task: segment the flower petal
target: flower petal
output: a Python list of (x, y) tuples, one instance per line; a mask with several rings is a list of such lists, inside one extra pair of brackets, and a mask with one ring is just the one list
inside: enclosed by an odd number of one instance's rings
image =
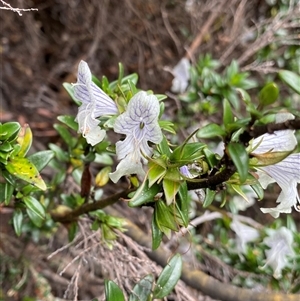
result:
[[(276, 131), (272, 134), (265, 134), (255, 139), (252, 144), (255, 148), (253, 152), (255, 154), (262, 154), (271, 151), (275, 152), (280, 151), (290, 151), (294, 150), (297, 144), (297, 140), (294, 134), (295, 130), (283, 130), (281, 131)], [(279, 123), (296, 118), (291, 113), (285, 112), (280, 112), (276, 114), (276, 123)]]
[(145, 172), (143, 169), (143, 167), (138, 153), (135, 152), (128, 155), (122, 160), (120, 162), (117, 167), (115, 172), (109, 174), (110, 179), (115, 183), (123, 176), (126, 175), (136, 174), (141, 177), (145, 177)]
[(94, 112), (94, 116), (97, 117), (105, 115), (114, 115), (118, 113), (117, 107), (114, 101), (101, 89), (92, 81), (92, 75), (87, 63), (83, 61), (81, 61), (78, 68), (78, 77), (77, 82), (74, 86), (74, 91), (75, 97), (83, 103), (89, 103), (93, 106)]
[(172, 82), (172, 84), (171, 91), (175, 93), (181, 93), (185, 92), (188, 86), (188, 82), (190, 78), (189, 70), (190, 68), (190, 63), (188, 59), (184, 57), (179, 62), (172, 70), (171, 73), (173, 74), (174, 78)]
[(271, 249), (265, 251), (267, 259), (265, 266), (267, 265), (271, 266), (274, 271), (274, 278), (280, 278), (282, 269), (288, 264), (287, 256), (294, 256), (294, 252), (292, 247), (293, 241), (293, 235), (291, 231), (284, 227), (282, 227), (276, 231), (272, 231), (270, 236), (266, 237), (263, 242)]
[[(297, 186), (300, 181), (300, 153), (290, 155), (279, 163), (272, 165), (259, 168), (261, 169), (260, 175), (261, 173), (266, 173), (266, 175), (262, 177), (260, 176), (259, 180), (264, 188), (270, 183), (276, 181), (282, 190), (277, 200), (278, 206), (274, 208), (261, 208), (261, 211), (265, 213), (270, 213), (274, 218), (278, 217), (280, 213), (291, 213), (291, 207), (297, 207), (297, 201), (300, 205), (300, 199), (299, 194), (297, 190)], [(271, 181), (270, 178), (274, 180), (275, 181)]]
[(153, 95), (147, 95), (145, 91), (140, 91), (131, 98), (128, 104), (126, 111), (115, 119), (114, 130), (116, 133), (125, 134), (126, 138), (122, 141), (116, 142), (116, 152), (119, 160), (122, 160), (117, 167), (117, 171), (110, 175), (113, 182), (118, 181), (121, 176), (133, 174), (144, 175), (145, 173), (142, 167), (142, 163), (147, 163), (145, 156), (151, 156), (152, 148), (148, 145), (148, 141), (155, 143), (159, 143), (163, 138), (161, 130), (158, 123), (158, 118), (160, 110), (158, 99)]
[(254, 147), (258, 144), (257, 148), (254, 149), (253, 154), (263, 154), (271, 151), (273, 152), (286, 151), (290, 151), (294, 150), (297, 144), (297, 140), (294, 134), (294, 130), (283, 130), (281, 131), (277, 131), (272, 134), (265, 134), (255, 139), (254, 139), (253, 143), (252, 143)]
[(243, 253), (245, 254), (247, 250), (247, 243), (250, 242), (254, 241), (259, 237), (259, 233), (257, 229), (254, 228), (239, 222), (235, 217), (230, 224), (230, 228), (236, 233), (237, 237), (236, 239), (237, 243), (237, 252), (239, 253)]

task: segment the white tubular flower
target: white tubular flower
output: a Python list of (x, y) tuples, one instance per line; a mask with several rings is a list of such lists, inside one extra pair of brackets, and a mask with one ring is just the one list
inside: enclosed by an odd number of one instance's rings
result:
[(247, 243), (254, 241), (259, 237), (259, 231), (256, 229), (240, 222), (235, 218), (234, 218), (230, 225), (230, 227), (236, 234), (237, 235), (236, 242), (237, 253), (241, 253), (246, 254), (247, 248)]
[[(297, 191), (297, 184), (300, 183), (300, 153), (295, 154), (291, 154), (281, 161), (275, 164), (266, 166), (257, 167), (258, 171), (259, 181), (264, 189), (271, 183), (277, 182), (282, 190), (277, 200), (278, 206), (274, 208), (261, 208), (262, 212), (271, 214), (275, 219), (282, 213), (291, 213), (291, 208), (293, 205), (298, 212), (300, 209), (296, 207), (300, 202), (299, 194)], [(277, 152), (286, 152), (294, 150), (297, 144), (297, 141), (293, 130), (285, 130), (281, 131), (277, 131), (272, 134), (265, 134), (253, 140), (254, 151), (252, 152), (253, 156), (258, 155), (271, 154)], [(276, 117), (276, 122), (283, 122), (289, 119), (294, 119), (293, 115), (289, 113), (278, 113)], [(257, 149), (254, 147), (258, 145)]]
[(299, 194), (297, 190), (298, 183), (300, 183), (300, 153), (292, 154), (280, 162), (279, 163), (261, 168), (265, 174), (259, 174), (260, 176), (259, 180), (263, 188), (265, 188), (271, 183), (276, 181), (282, 190), (277, 200), (278, 206), (274, 208), (261, 208), (262, 213), (270, 213), (274, 218), (278, 217), (280, 213), (291, 213), (291, 209), (294, 205), (295, 210), (300, 211), (299, 207), (296, 207), (300, 205), (300, 199)]
[(184, 57), (179, 62), (171, 71), (174, 77), (172, 84), (171, 91), (175, 93), (181, 93), (185, 92), (188, 86), (188, 82), (190, 78), (189, 70), (191, 65), (188, 59)]
[(265, 238), (263, 242), (271, 249), (265, 251), (267, 259), (265, 264), (263, 268), (264, 268), (268, 265), (271, 266), (274, 272), (273, 276), (276, 278), (280, 278), (282, 269), (285, 268), (288, 262), (287, 257), (292, 255), (293, 257), (294, 253), (292, 246), (293, 242), (293, 235), (291, 231), (285, 227), (281, 227), (281, 228), (275, 231), (273, 230), (269, 236)]
[(94, 145), (102, 141), (105, 135), (105, 131), (98, 126), (100, 122), (97, 118), (104, 115), (109, 116), (113, 115), (118, 114), (118, 110), (116, 105), (114, 101), (99, 88), (92, 80), (92, 75), (87, 63), (83, 61), (80, 61), (78, 69), (78, 77), (77, 82), (74, 86), (74, 93), (76, 98), (82, 102), (75, 120), (78, 122), (79, 126), (78, 132), (82, 134), (86, 139), (89, 144)]
[(123, 175), (137, 174), (142, 177), (145, 175), (142, 163), (146, 164), (147, 162), (145, 156), (151, 156), (152, 150), (147, 143), (150, 141), (156, 144), (160, 143), (163, 137), (158, 122), (158, 118), (160, 110), (158, 99), (153, 95), (149, 95), (145, 92), (141, 91), (134, 95), (128, 104), (127, 109), (124, 113), (117, 117), (114, 126), (114, 130), (116, 133), (125, 134), (126, 136), (125, 140), (116, 143), (116, 152), (119, 160), (123, 160), (118, 165), (116, 171), (110, 174), (111, 180), (116, 183)]

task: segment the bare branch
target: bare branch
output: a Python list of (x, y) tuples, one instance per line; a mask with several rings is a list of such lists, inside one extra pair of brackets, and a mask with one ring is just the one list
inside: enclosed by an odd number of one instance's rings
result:
[(19, 14), (19, 16), (22, 16), (22, 12), (34, 11), (38, 11), (38, 9), (36, 8), (27, 8), (29, 9), (15, 8), (13, 7), (8, 3), (2, 0), (0, 0), (1, 2), (4, 6), (0, 7), (0, 9), (5, 10), (9, 10), (15, 12)]

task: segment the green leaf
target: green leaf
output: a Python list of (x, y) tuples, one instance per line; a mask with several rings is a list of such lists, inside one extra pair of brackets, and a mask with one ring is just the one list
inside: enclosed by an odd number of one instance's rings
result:
[[(277, 100), (279, 93), (279, 89), (276, 83), (272, 82), (270, 82), (265, 85), (259, 93), (258, 97), (261, 105), (266, 106), (272, 104)], [(300, 82), (299, 83), (300, 85)]]
[(209, 206), (213, 201), (215, 197), (216, 193), (216, 191), (212, 190), (211, 190), (208, 188), (206, 188), (205, 191), (205, 198), (203, 203), (203, 207), (205, 208)]
[(252, 154), (252, 157), (254, 158), (251, 158), (249, 164), (252, 166), (258, 167), (259, 166), (264, 166), (273, 165), (283, 160), (293, 152), (293, 150), (289, 151), (279, 151), (269, 152), (261, 154)]
[(153, 293), (153, 297), (159, 299), (161, 299), (167, 296), (173, 289), (177, 283), (181, 275), (182, 269), (182, 259), (180, 255), (181, 254), (177, 254), (172, 257), (172, 258), (166, 267), (164, 268), (157, 281), (156, 286)]
[(25, 196), (23, 199), (23, 200), (25, 204), (28, 209), (36, 214), (40, 219), (44, 219), (45, 217), (45, 210), (44, 208), (38, 200), (31, 196)]
[(132, 292), (129, 297), (129, 301), (147, 301), (150, 299), (148, 299), (151, 293), (152, 287), (154, 280), (154, 279), (153, 275), (149, 274), (139, 281), (134, 287)]
[(149, 188), (148, 181), (145, 181), (138, 189), (133, 196), (130, 201), (129, 204), (130, 207), (136, 207), (149, 202), (153, 202), (154, 200), (155, 195), (160, 191), (160, 186), (156, 184), (155, 184)]
[(78, 226), (77, 222), (72, 222), (68, 227), (68, 238), (69, 242), (72, 242), (74, 239), (78, 230)]
[(13, 216), (13, 224), (16, 235), (19, 236), (21, 235), (22, 231), (21, 232), (22, 227), (23, 215), (22, 211), (18, 208), (16, 209), (15, 210)]
[(234, 119), (231, 106), (228, 100), (226, 99), (224, 99), (223, 102), (223, 122), (225, 126), (226, 126), (231, 123), (233, 123)]
[(33, 165), (35, 166), (38, 171), (40, 171), (47, 166), (50, 161), (54, 158), (54, 152), (50, 150), (45, 150), (43, 151), (37, 152), (28, 157), (28, 158)]
[(243, 89), (239, 88), (236, 88), (236, 91), (240, 94), (243, 101), (248, 105), (252, 104), (251, 103), (251, 98), (248, 92)]
[(242, 190), (240, 185), (232, 184), (230, 184), (230, 188), (231, 186), (233, 190), (242, 197), (245, 201), (249, 203), (248, 197), (247, 197), (246, 193)]
[(118, 65), (119, 69), (118, 82), (120, 86), (122, 84), (122, 80), (124, 76), (124, 68), (123, 64), (119, 62)]
[(105, 289), (106, 301), (125, 301), (124, 296), (122, 291), (116, 283), (110, 280), (105, 280)]
[(28, 208), (26, 208), (26, 211), (29, 218), (33, 223), (35, 226), (40, 227), (43, 225), (44, 219), (43, 219), (33, 211)]
[(4, 202), (6, 204), (4, 205), (9, 205), (10, 202), (14, 191), (14, 186), (7, 182), (5, 183), (0, 183), (0, 203)]
[(156, 159), (151, 159), (148, 165), (149, 167), (148, 178), (150, 188), (155, 182), (159, 183), (167, 172), (166, 163), (160, 158), (154, 158)]
[(101, 83), (99, 79), (94, 75), (92, 75), (92, 80), (97, 86), (101, 88)]
[(197, 137), (200, 138), (206, 139), (207, 138), (211, 138), (218, 137), (218, 136), (222, 137), (226, 135), (226, 133), (219, 125), (212, 123), (210, 124), (209, 124), (200, 129), (199, 130), (197, 133)]
[(70, 132), (69, 131), (65, 126), (58, 124), (54, 124), (53, 126), (62, 138), (67, 145), (72, 148), (75, 146), (76, 142), (76, 140), (72, 137)]
[(206, 148), (205, 149), (204, 147), (203, 152), (206, 158), (207, 162), (212, 169), (216, 164), (217, 166), (218, 160), (216, 158), (215, 152), (214, 154), (210, 149)]
[(42, 190), (46, 190), (48, 188), (47, 187), (34, 164), (30, 162), (30, 160), (26, 158), (22, 158), (16, 157), (9, 161), (5, 167), (9, 173), (37, 187)]
[(155, 221), (157, 226), (163, 233), (168, 234), (169, 230), (177, 231), (178, 229), (178, 222), (175, 221), (175, 218), (177, 218), (176, 213), (173, 209), (175, 207), (171, 206), (167, 206), (165, 202), (161, 200), (158, 200), (155, 204), (155, 209), (154, 213), (155, 217)]
[(279, 76), (287, 85), (289, 85), (296, 93), (300, 94), (300, 76), (297, 74), (288, 70), (283, 70), (278, 72)]
[(203, 153), (202, 151), (206, 144), (198, 142), (192, 142), (194, 143), (189, 143), (181, 145), (174, 149), (174, 150), (170, 157), (170, 160), (175, 163), (178, 162), (182, 163), (186, 163), (191, 162), (197, 160), (202, 157), (203, 157)]
[(21, 128), (20, 124), (17, 122), (6, 122), (8, 123), (0, 124), (0, 141), (4, 141), (7, 140), (11, 142), (12, 141), (16, 139)]
[[(180, 186), (180, 182), (165, 178), (163, 180), (163, 187), (166, 201), (167, 205), (170, 205), (175, 199), (175, 197), (178, 191)], [(180, 173), (177, 171), (176, 171), (176, 172)]]
[(189, 209), (190, 201), (188, 193), (187, 184), (185, 180), (180, 186), (178, 193), (179, 197), (177, 204), (179, 208), (178, 209), (180, 215), (182, 219), (183, 223), (185, 227), (188, 227), (189, 221)]
[(244, 146), (238, 143), (233, 142), (228, 144), (228, 151), (233, 162), (236, 167), (239, 174), (241, 183), (245, 182), (246, 178), (247, 179), (249, 167), (249, 158), (246, 150)]
[(74, 102), (79, 106), (81, 105), (81, 102), (75, 98), (74, 91), (74, 86), (72, 84), (68, 83), (64, 82), (66, 83), (63, 83), (63, 86), (66, 90)]
[(138, 80), (138, 74), (134, 73), (130, 74), (122, 78), (122, 84), (126, 84), (130, 82), (134, 84), (135, 85), (137, 84)]
[(153, 213), (152, 218), (151, 228), (152, 232), (152, 250), (154, 250), (158, 248), (161, 242), (163, 237), (163, 233), (159, 228), (156, 222), (155, 216)]
[(159, 125), (161, 129), (173, 134), (176, 134), (176, 132), (174, 128), (174, 123), (170, 122), (172, 121), (164, 120), (159, 120)]
[(163, 139), (159, 145), (157, 146), (158, 150), (162, 155), (163, 153), (166, 157), (170, 157), (171, 153), (169, 145), (167, 140), (165, 136), (163, 134)]
[(17, 153), (16, 155), (20, 157), (25, 157), (25, 156), (29, 150), (32, 144), (32, 132), (28, 124), (25, 124), (22, 128), (17, 139), (18, 144), (21, 146), (21, 147)]
[(259, 199), (260, 200), (262, 200), (264, 196), (264, 190), (261, 185), (262, 184), (258, 183), (256, 184), (252, 184), (251, 186), (254, 191)]
[(78, 124), (75, 120), (75, 117), (70, 115), (61, 115), (63, 116), (58, 116), (57, 119), (61, 122), (65, 124), (72, 129), (77, 132), (78, 130)]
[(55, 152), (55, 155), (59, 161), (66, 162), (70, 161), (69, 160), (69, 157), (65, 151), (63, 150), (58, 146), (52, 143), (50, 143), (49, 146), (50, 149)]
[(0, 144), (0, 151), (3, 152), (7, 153), (12, 151), (13, 149), (13, 148), (10, 142), (6, 141), (2, 144)]

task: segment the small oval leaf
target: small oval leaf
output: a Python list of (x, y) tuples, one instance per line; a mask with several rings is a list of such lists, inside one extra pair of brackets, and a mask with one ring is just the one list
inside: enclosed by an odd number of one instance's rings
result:
[(153, 281), (154, 281), (153, 275), (149, 274), (139, 281), (134, 287), (132, 292), (129, 297), (129, 301), (147, 301), (150, 299), (148, 299), (151, 293)]
[(228, 150), (231, 158), (233, 162), (236, 167), (239, 174), (241, 183), (245, 182), (247, 178), (249, 167), (249, 157), (244, 146), (238, 143), (228, 143)]
[(7, 140), (11, 142), (12, 141), (16, 138), (21, 128), (20, 124), (17, 122), (6, 122), (8, 123), (0, 124), (0, 140), (3, 141)]
[(18, 151), (17, 156), (22, 157), (23, 157), (26, 155), (30, 148), (32, 144), (32, 138), (33, 140), (32, 132), (28, 124), (25, 124), (22, 128), (17, 139), (18, 144), (21, 146), (20, 150)]
[(66, 115), (61, 115), (63, 116), (58, 116), (57, 119), (61, 122), (65, 124), (69, 127), (77, 132), (78, 130), (78, 124), (75, 120), (75, 117), (74, 116)]
[(260, 104), (264, 106), (272, 104), (277, 100), (279, 93), (279, 89), (276, 83), (272, 82), (270, 82), (265, 85), (259, 93), (259, 98)]
[(108, 282), (106, 279), (105, 283), (105, 287), (106, 301), (125, 301), (123, 293), (116, 283), (112, 281), (109, 280)]
[(15, 231), (15, 232), (17, 235), (18, 236), (22, 235), (21, 234), (22, 223), (23, 219), (23, 215), (22, 211), (18, 208), (14, 211), (13, 218), (13, 224)]
[(38, 216), (42, 219), (46, 218), (45, 217), (45, 210), (44, 208), (38, 200), (31, 196), (25, 196), (23, 199), (24, 202), (27, 208), (32, 211)]
[(15, 157), (9, 161), (5, 167), (9, 173), (16, 177), (21, 179), (37, 187), (42, 190), (46, 190), (47, 188), (46, 184), (45, 183), (41, 177), (38, 170), (37, 169), (34, 164), (31, 163), (29, 159), (25, 158), (23, 158)]
[(300, 76), (297, 74), (288, 70), (283, 70), (279, 72), (279, 77), (288, 85), (297, 93), (300, 94)]
[(197, 133), (197, 137), (200, 138), (204, 138), (202, 139), (208, 138), (212, 138), (220, 136), (222, 137), (226, 135), (226, 133), (219, 125), (212, 123), (210, 124), (209, 124), (200, 129), (199, 130)]
[(35, 166), (38, 171), (40, 171), (47, 166), (50, 161), (54, 158), (54, 152), (50, 150), (45, 150), (43, 151), (37, 152), (28, 157), (28, 158), (33, 165)]
[(158, 299), (166, 297), (173, 289), (177, 283), (181, 275), (182, 267), (182, 259), (180, 254), (175, 254), (172, 258), (166, 267), (164, 268), (157, 281), (155, 289), (153, 293), (154, 298), (158, 298)]
[(205, 198), (203, 203), (203, 207), (205, 208), (209, 206), (213, 201), (216, 194), (216, 191), (212, 190), (211, 190), (208, 188), (206, 188), (205, 193)]
[(156, 250), (159, 246), (161, 242), (163, 237), (163, 233), (159, 228), (156, 222), (155, 216), (153, 213), (151, 226), (152, 234), (152, 250)]

